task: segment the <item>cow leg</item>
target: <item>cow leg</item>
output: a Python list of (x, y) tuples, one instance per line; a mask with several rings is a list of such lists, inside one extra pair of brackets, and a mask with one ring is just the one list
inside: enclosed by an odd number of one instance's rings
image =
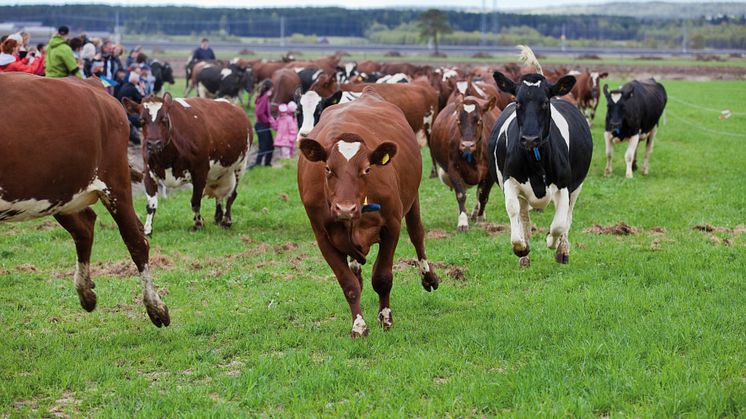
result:
[(158, 188), (155, 182), (150, 175), (149, 171), (145, 171), (144, 183), (147, 201), (146, 208), (146, 220), (144, 228), (144, 234), (147, 236), (152, 236), (153, 228), (153, 222), (158, 204)]
[(612, 165), (613, 149), (612, 134), (606, 130), (604, 133), (605, 146), (606, 156), (606, 166), (604, 172), (604, 176), (609, 177), (612, 172)]
[(191, 208), (193, 212), (193, 223), (192, 230), (195, 231), (201, 229), (203, 226), (203, 222), (200, 211), (201, 211), (201, 200), (204, 190), (206, 183), (205, 176), (194, 176), (194, 173), (192, 173), (193, 183), (193, 187), (191, 201)]
[(649, 159), (653, 149), (654, 142), (654, 138), (657, 132), (657, 126), (650, 131), (646, 143), (646, 148), (643, 162), (642, 173), (643, 176), (647, 176), (649, 172)]
[(74, 276), (75, 287), (79, 297), (80, 304), (86, 311), (90, 312), (94, 310), (96, 306), (97, 298), (93, 290), (96, 286), (91, 279), (89, 270), (91, 253), (93, 241), (96, 216), (95, 212), (91, 208), (87, 208), (77, 213), (66, 215), (58, 214), (54, 216), (58, 222), (72, 237), (75, 243), (77, 256), (76, 270)]
[(421, 220), (419, 196), (417, 196), (411, 208), (405, 217), (406, 221), (406, 227), (411, 241), (415, 248), (422, 277), (421, 282), (424, 289), (429, 292), (438, 288), (440, 280), (437, 275), (433, 272), (425, 254), (424, 237), (424, 227)]
[(223, 199), (215, 198), (216, 204), (214, 219), (215, 224), (220, 225), (221, 225), (224, 216), (223, 207)]
[(453, 165), (449, 165), (448, 174), (451, 184), (454, 189), (459, 208), (459, 214), (458, 218), (457, 229), (461, 232), (467, 231), (469, 227), (467, 214), (465, 205), (466, 201), (466, 190), (464, 187), (464, 183)]
[(472, 221), (480, 222), (484, 221), (484, 214), (491, 190), (494, 185), (494, 180), (490, 176), (486, 176), (485, 178), (481, 180), (478, 186), (477, 191), (477, 203), (471, 215)]
[(348, 265), (350, 269), (356, 277), (360, 285), (360, 289), (362, 293), (362, 291), (364, 282), (363, 283), (362, 272), (362, 265), (354, 259), (350, 257), (348, 263)]
[[(505, 206), (511, 225), (511, 241), (514, 254), (520, 258), (519, 262), (521, 266), (529, 266), (530, 262), (528, 257), (529, 253), (529, 243), (526, 236), (526, 232), (521, 219), (525, 218), (529, 224), (528, 228), (530, 233), (530, 219), (528, 216), (528, 205), (527, 201), (519, 196), (518, 190), (514, 180), (512, 178), (504, 183)], [(521, 217), (521, 212), (526, 212), (525, 217)]]
[(144, 235), (142, 225), (139, 221), (133, 207), (131, 199), (131, 189), (127, 188), (112, 188), (109, 199), (102, 200), (105, 206), (117, 224), (121, 236), (140, 274), (143, 288), (143, 302), (150, 319), (158, 327), (170, 325), (170, 318), (167, 307), (161, 300), (154, 288), (148, 264), (149, 256), (149, 244), (147, 239)]
[(556, 247), (556, 261), (559, 263), (569, 263), (569, 244), (567, 239), (567, 235), (571, 218), (570, 213), (570, 198), (568, 188), (562, 188), (554, 193), (553, 200), (555, 207), (555, 212), (553, 220), (550, 226), (550, 230), (547, 236), (547, 246), (552, 249)]
[(625, 154), (626, 170), (625, 178), (633, 178), (633, 164), (635, 161), (637, 149), (639, 142), (639, 133), (630, 138), (628, 148)]
[(378, 256), (373, 268), (372, 281), (372, 285), (374, 289), (379, 296), (379, 306), (378, 321), (384, 330), (389, 330), (393, 325), (393, 318), (390, 306), (390, 292), (392, 288), (393, 278), (392, 268), (393, 264), (394, 253), (397, 246), (400, 230), (400, 226), (389, 226), (381, 239)]

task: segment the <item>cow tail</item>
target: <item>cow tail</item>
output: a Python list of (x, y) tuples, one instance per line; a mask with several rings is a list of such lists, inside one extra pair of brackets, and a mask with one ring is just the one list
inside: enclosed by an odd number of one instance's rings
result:
[(519, 58), (522, 63), (524, 67), (534, 67), (537, 73), (543, 75), (543, 71), (534, 53), (531, 48), (525, 45), (517, 45), (517, 48), (520, 49), (520, 54)]
[(135, 183), (141, 183), (144, 177), (143, 172), (132, 166), (132, 164), (129, 164), (130, 177), (132, 182)]

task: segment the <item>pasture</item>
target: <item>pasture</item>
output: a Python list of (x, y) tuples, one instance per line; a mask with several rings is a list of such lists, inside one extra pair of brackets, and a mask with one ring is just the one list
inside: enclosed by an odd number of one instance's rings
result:
[[(746, 238), (743, 226), (746, 222), (746, 85), (742, 82), (664, 82), (670, 96), (665, 123), (659, 131), (648, 177), (624, 178), (624, 145), (616, 145), (612, 178), (604, 178), (603, 100), (593, 129), (594, 153), (591, 170), (575, 211), (570, 237), (572, 251), (569, 265), (560, 265), (542, 243), (554, 209), (530, 215), (540, 231), (532, 237), (532, 267), (522, 270), (512, 252), (501, 190), (493, 188), (485, 225), (473, 225), (467, 233), (456, 233), (457, 207), (454, 194), (437, 180), (424, 178), (420, 189), (428, 254), (443, 282), (438, 290), (427, 294), (420, 285), (414, 250), (405, 233), (399, 243), (392, 298), (395, 326), (389, 333), (375, 327), (377, 296), (370, 285), (371, 262), (364, 266), (363, 311), (372, 330), (368, 339), (349, 339), (350, 317), (342, 292), (316, 246), (296, 188), (296, 163), (285, 162), (280, 168), (255, 168), (242, 179), (230, 231), (208, 223), (203, 231), (192, 232), (187, 190), (175, 192), (160, 201), (150, 250), (154, 280), (170, 310), (172, 325), (162, 329), (153, 328), (142, 306), (139, 279), (112, 220), (99, 203), (92, 267), (99, 305), (92, 314), (81, 310), (73, 285), (74, 246), (68, 234), (51, 219), (0, 226), (0, 416), (259, 416), (532, 416), (740, 416), (746, 414)], [(629, 235), (596, 234), (593, 225), (613, 226), (623, 222), (635, 229)], [(215, 203), (203, 201), (202, 216), (210, 221)], [(717, 118), (722, 108), (738, 113), (723, 122)], [(145, 198), (136, 199), (138, 215), (145, 217)], [(474, 190), (469, 190), (468, 207), (475, 205)], [(170, 90), (182, 93), (179, 83)]]

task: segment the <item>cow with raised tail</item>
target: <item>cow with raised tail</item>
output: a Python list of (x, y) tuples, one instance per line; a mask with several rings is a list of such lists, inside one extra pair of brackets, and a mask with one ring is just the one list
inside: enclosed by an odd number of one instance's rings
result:
[[(106, 92), (98, 79), (81, 80), (77, 78), (45, 78), (23, 73), (10, 73), (0, 76), (0, 89), (3, 99), (0, 103), (0, 113), (11, 116), (4, 121), (0, 137), (0, 221), (22, 221), (51, 215), (74, 239), (77, 255), (74, 282), (81, 306), (89, 312), (96, 308), (97, 299), (90, 273), (90, 263), (96, 215), (91, 206), (100, 200), (114, 220), (141, 277), (143, 290), (143, 303), (152, 322), (159, 327), (171, 324), (168, 309), (155, 290), (149, 267), (149, 245), (132, 204), (131, 175), (127, 157), (129, 134), (128, 119), (122, 106)], [(31, 97), (28, 92), (44, 92)]]
[(489, 156), (489, 168), (505, 195), (505, 205), (510, 221), (513, 251), (520, 259), (521, 266), (529, 266), (529, 244), (531, 233), (530, 208), (545, 208), (551, 200), (556, 210), (546, 241), (548, 248), (556, 248), (556, 260), (560, 263), (568, 263), (570, 247), (568, 235), (572, 220), (573, 209), (590, 166), (593, 146), (590, 130), (584, 116), (576, 107), (565, 101), (552, 98), (568, 94), (575, 83), (575, 76), (563, 76), (554, 85), (541, 74), (522, 75), (516, 83), (499, 72), (494, 72), (494, 79), (501, 90), (515, 96), (517, 101), (506, 108), (494, 126), (490, 137)]
[(667, 94), (665, 88), (659, 83), (651, 79), (643, 81), (632, 81), (624, 85), (620, 89), (609, 91), (608, 85), (604, 85), (603, 91), (607, 101), (607, 110), (605, 130), (604, 135), (606, 151), (606, 164), (604, 175), (610, 177), (612, 170), (613, 144), (629, 139), (629, 145), (625, 154), (626, 170), (626, 178), (633, 178), (633, 171), (637, 169), (636, 160), (637, 148), (640, 140), (646, 140), (646, 148), (643, 162), (642, 173), (645, 177), (649, 171), (649, 159), (652, 152), (654, 140), (657, 131), (659, 120), (663, 113), (667, 100)]
[(167, 92), (162, 99), (151, 95), (138, 104), (127, 99), (122, 100), (130, 112), (138, 112), (142, 121), (144, 139), (142, 149), (144, 164), (144, 184), (147, 197), (147, 216), (144, 230), (146, 235), (151, 235), (153, 230), (153, 220), (158, 204), (157, 193), (159, 184), (168, 187), (176, 187), (189, 182), (193, 185), (191, 203), (193, 214), (193, 229), (200, 229), (203, 225), (200, 209), (202, 196), (207, 196), (216, 199), (215, 223), (224, 227), (232, 226), (231, 207), (237, 196), (237, 188), (246, 167), (248, 149), (252, 141), (252, 131), (246, 114), (238, 107), (222, 99), (212, 100), (200, 98), (174, 99)]
[(367, 89), (357, 101), (328, 107), (317, 126), (299, 143), (302, 155), (298, 165), (298, 182), (300, 195), (321, 253), (336, 276), (351, 310), (353, 337), (368, 336), (368, 328), (362, 314), (360, 303), (363, 282), (361, 265), (367, 262), (367, 256), (372, 245), (379, 242), (379, 252), (373, 267), (372, 286), (379, 296), (378, 320), (385, 331), (394, 325), (389, 299), (393, 280), (392, 268), (395, 250), (399, 239), (402, 219), (406, 218), (406, 227), (417, 254), (423, 286), (427, 291), (438, 288), (439, 280), (426, 257), (418, 191), (422, 174), (422, 161), (417, 141), (401, 110)]

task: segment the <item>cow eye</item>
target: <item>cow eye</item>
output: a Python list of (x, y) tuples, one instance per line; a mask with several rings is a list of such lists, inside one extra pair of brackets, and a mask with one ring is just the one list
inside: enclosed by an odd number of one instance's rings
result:
[(327, 166), (325, 166), (325, 171), (328, 176), (332, 174), (332, 170)]
[(362, 175), (369, 175), (371, 171), (371, 167), (368, 167), (364, 169), (362, 173), (364, 174)]

